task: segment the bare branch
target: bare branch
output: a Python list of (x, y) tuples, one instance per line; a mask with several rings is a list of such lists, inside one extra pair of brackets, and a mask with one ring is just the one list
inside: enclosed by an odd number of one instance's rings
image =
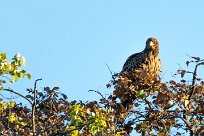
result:
[(26, 100), (32, 105), (32, 101), (28, 99), (28, 98), (17, 92), (12, 90), (13, 89), (3, 89), (3, 91), (5, 91), (13, 93), (25, 99)]
[(192, 127), (189, 121), (185, 119), (182, 117), (180, 117), (185, 123), (189, 129), (191, 134), (193, 134), (194, 133), (192, 129)]
[(147, 103), (150, 110), (151, 112), (152, 110), (153, 109), (151, 104), (147, 99), (146, 97), (145, 100), (146, 104)]
[(195, 84), (197, 77), (197, 71), (199, 66), (204, 65), (204, 62), (202, 62), (197, 64), (196, 65), (196, 66), (194, 70), (193, 75), (192, 88), (190, 93), (189, 94), (188, 100), (190, 100), (195, 90)]
[(36, 126), (35, 121), (35, 117), (36, 103), (36, 98), (37, 90), (36, 89), (38, 80), (39, 81), (43, 79), (38, 79), (35, 81), (34, 88), (34, 100), (32, 104), (32, 124), (33, 136), (35, 136), (36, 132)]
[(106, 98), (98, 91), (94, 90), (90, 90), (87, 92), (95, 92), (101, 96), (102, 98), (106, 100)]
[(114, 75), (115, 75), (117, 74), (113, 74), (112, 70), (110, 68), (107, 63), (105, 63), (109, 71), (114, 82), (116, 81), (116, 79)]

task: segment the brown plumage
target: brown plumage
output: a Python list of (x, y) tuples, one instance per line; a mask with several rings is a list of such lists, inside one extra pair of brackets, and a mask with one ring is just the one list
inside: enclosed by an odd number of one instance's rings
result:
[(122, 72), (127, 71), (135, 71), (137, 69), (141, 68), (147, 72), (148, 73), (156, 77), (160, 76), (159, 75), (161, 63), (159, 57), (158, 58), (159, 50), (159, 43), (157, 39), (155, 38), (148, 38), (146, 42), (146, 46), (144, 50), (142, 52), (136, 53), (130, 56), (126, 61), (123, 67)]

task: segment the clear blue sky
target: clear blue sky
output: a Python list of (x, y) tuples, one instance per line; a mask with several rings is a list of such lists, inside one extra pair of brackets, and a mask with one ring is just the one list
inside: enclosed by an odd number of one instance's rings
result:
[[(106, 62), (112, 70), (116, 72), (120, 71), (127, 57), (133, 53), (138, 52), (144, 49), (146, 39), (149, 37), (157, 37), (160, 43), (160, 57), (162, 60), (162, 68), (166, 73), (168, 79), (179, 67), (177, 63), (184, 64), (187, 58), (186, 53), (193, 56), (199, 56), (204, 58), (204, 0), (198, 0), (194, 1), (186, 0), (173, 0), (169, 1), (159, 0), (100, 0), (31, 0), (0, 0), (0, 51), (7, 53), (10, 58), (16, 53), (21, 53), (26, 57), (27, 63), (26, 69), (33, 74), (33, 79), (30, 81), (23, 80), (13, 85), (13, 88), (23, 92), (27, 88), (32, 87), (35, 79), (39, 78), (43, 78), (38, 87), (50, 86), (52, 87), (57, 86), (61, 87), (61, 91), (67, 94), (70, 99), (85, 100), (92, 100), (96, 98), (96, 94), (88, 92), (89, 89), (104, 90), (106, 84), (110, 79), (110, 74), (105, 64)], [(104, 92), (109, 93), (106, 89)]]
[[(187, 0), (174, 0), (167, 2), (155, 0), (156, 1), (148, 0), (140, 2), (135, 0), (128, 1), (118, 0), (105, 0), (101, 1), (91, 0), (78, 0), (74, 1), (62, 0), (58, 1), (46, 0), (17, 0), (0, 0), (0, 51), (5, 52), (11, 57), (15, 54), (19, 52), (25, 56), (27, 61), (27, 65), (26, 69), (33, 74), (33, 80), (43, 77), (40, 87), (47, 86), (60, 86), (62, 91), (67, 93), (71, 99), (83, 99), (88, 100), (94, 98), (94, 94), (86, 92), (90, 89), (102, 89), (110, 79), (110, 75), (105, 63), (107, 63), (113, 71), (120, 72), (121, 68), (127, 57), (133, 53), (143, 50), (147, 37), (156, 37), (160, 42), (160, 57), (162, 60), (162, 67), (168, 76), (176, 71), (178, 67), (177, 63), (183, 64), (187, 58), (186, 53), (193, 56), (199, 56), (204, 58), (204, 1), (200, 0), (190, 2)], [(33, 81), (29, 81), (30, 85), (23, 84), (22, 88), (31, 87)], [(24, 79), (21, 83), (16, 83), (20, 85), (26, 81)]]

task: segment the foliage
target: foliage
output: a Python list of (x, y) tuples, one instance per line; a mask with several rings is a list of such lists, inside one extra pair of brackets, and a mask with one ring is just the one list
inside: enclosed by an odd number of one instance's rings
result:
[(6, 53), (0, 53), (0, 77), (1, 75), (0, 84), (0, 90), (2, 90), (4, 85), (6, 84), (6, 79), (8, 79), (10, 83), (12, 83), (16, 81), (20, 78), (23, 78), (26, 74), (29, 80), (30, 78), (31, 80), (31, 74), (27, 74), (25, 70), (22, 70), (20, 69), (21, 67), (26, 65), (26, 62), (24, 57), (20, 54), (19, 53), (17, 54), (13, 57), (11, 62), (10, 63), (7, 59)]
[[(20, 55), (15, 55), (12, 62), (8, 62), (5, 53), (0, 53), (0, 73), (1, 78), (0, 83), (2, 91), (7, 91), (18, 95), (29, 102), (31, 106), (26, 106), (14, 100), (6, 103), (4, 99), (0, 99), (0, 135), (22, 135), (29, 136), (33, 135), (54, 136), (75, 136), (80, 135), (89, 136), (93, 135), (98, 136), (114, 136), (112, 135), (120, 136), (127, 135), (134, 131), (143, 135), (160, 135), (181, 135), (181, 132), (190, 134), (191, 135), (203, 135), (204, 120), (203, 122), (204, 112), (203, 108), (204, 104), (204, 81), (200, 78), (198, 76), (197, 70), (199, 66), (204, 65), (204, 61), (198, 57), (190, 57), (193, 59), (186, 62), (187, 66), (195, 64), (195, 68), (192, 72), (182, 69), (178, 70), (177, 75), (181, 75), (181, 80), (178, 82), (171, 80), (168, 82), (162, 82), (159, 77), (155, 78), (142, 69), (138, 69), (134, 72), (126, 72), (114, 75), (110, 83), (107, 84), (107, 88), (113, 91), (111, 95), (107, 98), (103, 96), (101, 92), (93, 90), (89, 90), (100, 95), (101, 99), (98, 101), (82, 102), (84, 101), (68, 101), (68, 97), (64, 94), (60, 92), (60, 87), (51, 88), (47, 86), (40, 90), (37, 89), (37, 84), (41, 79), (36, 80), (33, 88), (26, 89), (26, 96), (9, 88), (5, 88), (6, 80), (2, 80), (6, 77), (11, 83), (19, 78), (23, 78), (26, 74), (30, 80), (31, 76), (27, 74), (25, 70), (20, 69), (25, 63), (25, 59)], [(185, 79), (185, 74), (192, 74), (193, 79)]]

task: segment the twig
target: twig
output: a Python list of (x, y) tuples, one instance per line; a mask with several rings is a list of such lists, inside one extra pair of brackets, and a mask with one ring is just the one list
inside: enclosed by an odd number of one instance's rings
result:
[(147, 103), (150, 110), (151, 112), (152, 110), (153, 109), (151, 104), (150, 103), (147, 99), (146, 97), (145, 99), (146, 104)]
[(185, 119), (182, 117), (178, 116), (178, 118), (179, 118), (183, 121), (184, 121), (187, 126), (189, 128), (191, 135), (193, 132), (192, 127), (189, 121)]
[(3, 89), (3, 91), (5, 91), (13, 93), (25, 99), (26, 100), (32, 105), (32, 101), (28, 99), (28, 98), (17, 92), (12, 90), (13, 89)]
[(106, 100), (106, 98), (98, 91), (94, 90), (90, 90), (87, 92), (95, 92), (99, 94), (102, 98)]
[(34, 88), (34, 100), (32, 104), (32, 124), (33, 136), (35, 136), (36, 132), (36, 126), (35, 121), (35, 117), (36, 103), (36, 98), (37, 90), (36, 89), (38, 80), (39, 81), (43, 79), (38, 79), (35, 81)]
[(195, 84), (197, 77), (197, 72), (198, 68), (200, 65), (204, 65), (204, 62), (203, 62), (196, 64), (196, 66), (194, 70), (193, 75), (192, 88), (191, 92), (189, 94), (188, 100), (190, 100), (195, 90)]
[(111, 75), (113, 75), (111, 70), (107, 63), (104, 64), (107, 66), (107, 67)]
[(114, 76), (115, 74), (113, 76), (113, 73), (111, 69), (110, 68), (107, 63), (105, 63), (109, 71), (114, 82), (116, 81)]

